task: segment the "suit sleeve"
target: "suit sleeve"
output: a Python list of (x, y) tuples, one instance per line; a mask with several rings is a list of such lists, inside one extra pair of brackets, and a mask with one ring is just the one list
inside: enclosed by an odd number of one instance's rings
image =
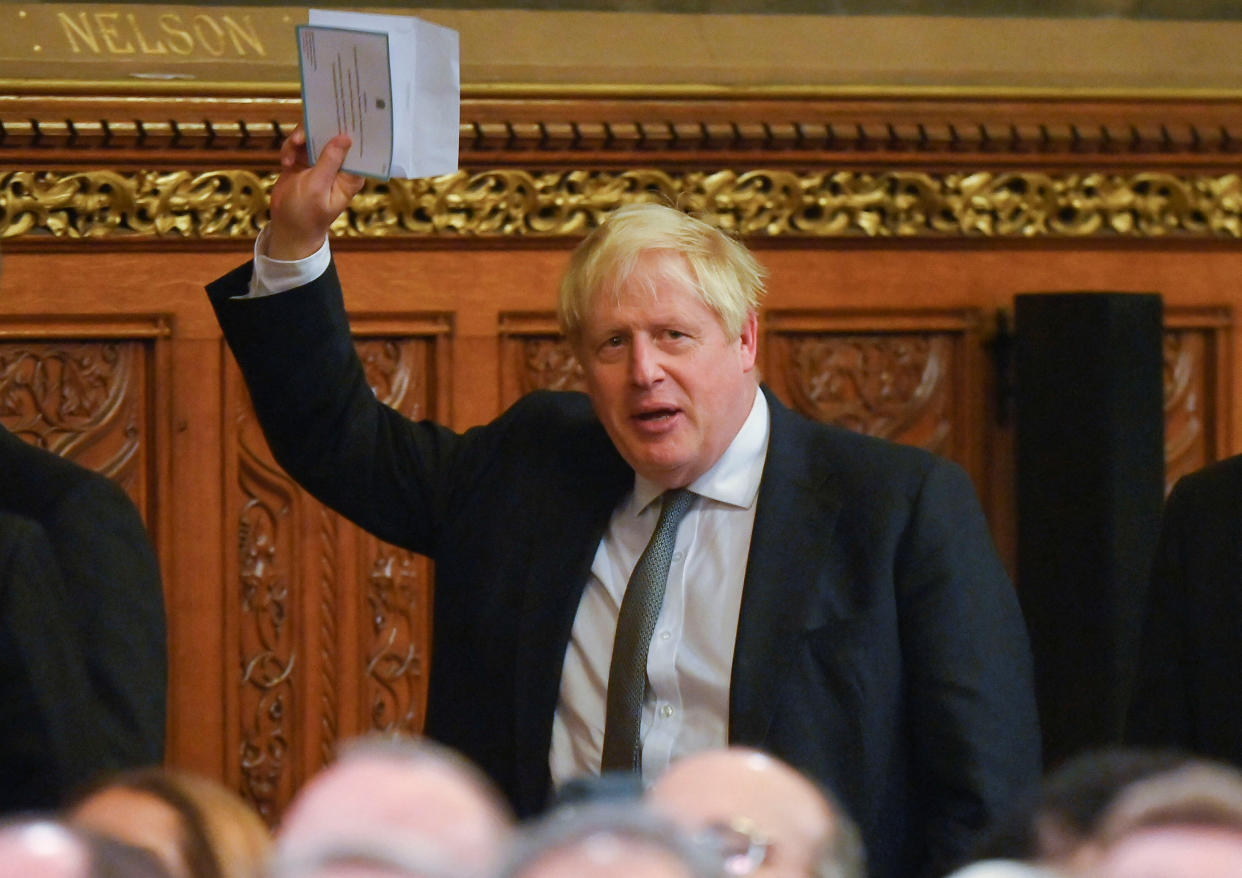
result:
[(1125, 736), (1127, 743), (1143, 747), (1193, 747), (1193, 725), (1189, 696), (1192, 687), (1184, 672), (1188, 666), (1185, 615), (1192, 604), (1187, 595), (1186, 558), (1190, 536), (1187, 523), (1193, 519), (1193, 487), (1184, 479), (1177, 485), (1167, 501), (1149, 585), (1148, 599), (1131, 701), (1126, 715)]
[(1014, 591), (997, 553), (972, 484), (960, 466), (937, 460), (926, 475), (899, 547), (897, 566), (903, 649), (910, 679), (909, 704), (913, 743), (913, 780), (926, 811), (925, 832), (927, 874), (943, 874), (967, 858), (989, 824), (1013, 802), (1040, 782), (1041, 742), (1034, 693), (1032, 659), (1026, 627)]
[[(259, 298), (241, 299), (248, 289), (252, 265), (247, 264), (208, 286), (208, 292), (226, 340), (243, 373), (257, 415), (274, 457), (293, 479), (322, 502), (386, 542), (434, 557), (453, 519), (453, 488), (466, 489), (453, 472), (467, 443), (456, 433), (429, 421), (412, 421), (376, 399), (354, 346), (335, 263), (322, 276), (300, 288)], [(488, 457), (475, 440), (472, 445), (475, 463)]]

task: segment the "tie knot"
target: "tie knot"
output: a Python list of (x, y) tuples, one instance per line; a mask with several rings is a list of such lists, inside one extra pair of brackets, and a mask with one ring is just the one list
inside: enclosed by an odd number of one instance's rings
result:
[(688, 488), (680, 488), (667, 491), (662, 495), (662, 505), (657, 529), (670, 528), (675, 526), (684, 516), (692, 504), (695, 496)]

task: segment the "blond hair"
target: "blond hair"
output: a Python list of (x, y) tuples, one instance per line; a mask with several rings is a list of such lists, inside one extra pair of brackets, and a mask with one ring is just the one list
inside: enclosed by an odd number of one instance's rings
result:
[(746, 247), (724, 231), (673, 207), (652, 202), (641, 202), (618, 208), (575, 249), (560, 286), (558, 314), (562, 330), (571, 341), (575, 341), (595, 296), (602, 293), (619, 294), (644, 254), (662, 251), (683, 255), (689, 275), (682, 277), (718, 317), (730, 338), (739, 337), (748, 314), (757, 310), (765, 292), (765, 270)]

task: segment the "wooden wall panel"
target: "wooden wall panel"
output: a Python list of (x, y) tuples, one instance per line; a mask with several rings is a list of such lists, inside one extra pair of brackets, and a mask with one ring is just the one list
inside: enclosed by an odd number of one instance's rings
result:
[[(1242, 212), (1236, 166), (1242, 147), (1242, 101), (1108, 97), (773, 95), (497, 95), (463, 101), (462, 173), (432, 180), (371, 183), (335, 229), (334, 245), (358, 344), (376, 392), (412, 416), (431, 416), (461, 430), (489, 419), (526, 391), (581, 387), (581, 375), (549, 309), (570, 247), (613, 208), (639, 198), (663, 198), (692, 207), (744, 235), (771, 273), (760, 352), (763, 375), (786, 402), (812, 416), (936, 450), (961, 462), (974, 477), (1005, 560), (1014, 557), (1012, 421), (1002, 398), (1005, 315), (1017, 293), (1080, 290), (1160, 292), (1166, 300), (1166, 412), (1168, 479), (1242, 449), (1241, 365), (1231, 352), (1242, 291)], [(171, 666), (169, 762), (228, 780), (275, 819), (296, 789), (350, 736), (372, 728), (419, 728), (426, 682), (431, 568), (427, 561), (363, 535), (301, 493), (270, 459), (201, 287), (245, 258), (263, 224), (279, 139), (298, 121), (298, 103), (287, 95), (49, 94), (30, 91), (0, 100), (0, 420), (119, 480), (139, 504), (158, 544), (168, 598)]]
[(100, 321), (70, 326), (58, 317), (0, 321), (0, 418), (8, 429), (25, 439), (109, 476), (123, 487), (151, 525), (157, 520), (156, 428), (157, 350), (155, 339), (169, 334), (165, 320), (156, 317), (146, 324)]
[[(238, 668), (228, 685), (239, 697), (226, 734), (240, 743), (225, 769), (266, 818), (273, 820), (300, 784), (331, 757), (341, 739), (372, 731), (418, 731), (422, 726), (430, 648), (430, 564), (427, 559), (381, 541), (351, 525), (307, 495), (274, 463), (253, 413), (239, 371), (232, 365), (228, 373), (229, 447), (236, 449), (225, 469), (226, 496), (237, 552), (225, 565), (231, 571), (226, 615)], [(412, 418), (438, 417), (447, 378), (447, 323), (441, 316), (376, 317), (356, 314), (357, 347), (373, 390), (381, 400)]]
[(1232, 374), (1229, 365), (1231, 345), (1231, 315), (1228, 307), (1198, 309), (1170, 308), (1165, 313), (1164, 365), (1166, 492), (1171, 489), (1178, 478), (1230, 454), (1228, 442), (1228, 412), (1232, 405)]

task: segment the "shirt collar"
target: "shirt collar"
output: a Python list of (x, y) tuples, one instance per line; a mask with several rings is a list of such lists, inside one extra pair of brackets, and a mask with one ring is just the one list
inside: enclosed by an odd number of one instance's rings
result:
[[(761, 481), (770, 432), (769, 408), (763, 392), (757, 388), (751, 410), (733, 440), (713, 466), (687, 487), (694, 493), (734, 507), (747, 508), (755, 502)], [(663, 493), (664, 488), (636, 473), (631, 506), (631, 514), (638, 515)]]

